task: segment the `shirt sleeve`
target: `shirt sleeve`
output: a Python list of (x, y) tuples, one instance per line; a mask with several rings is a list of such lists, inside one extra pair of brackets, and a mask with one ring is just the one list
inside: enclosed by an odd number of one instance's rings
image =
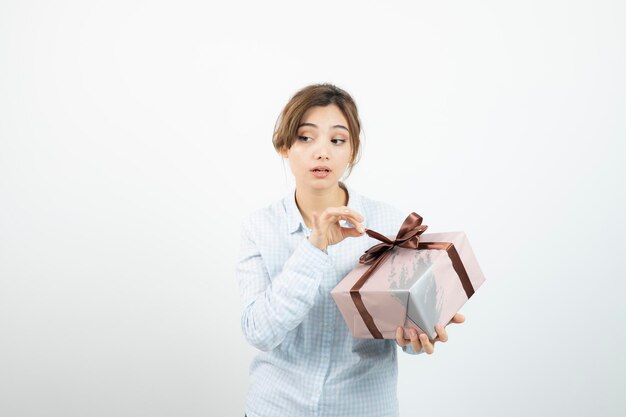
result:
[(326, 269), (332, 266), (329, 255), (315, 246), (306, 237), (299, 242), (280, 273), (271, 279), (261, 254), (251, 234), (249, 221), (244, 221), (241, 226), (241, 241), (240, 256), (235, 269), (240, 291), (241, 307), (241, 327), (246, 340), (253, 346), (263, 351), (272, 350), (280, 344), (288, 333), (302, 322), (312, 307), (323, 275)]

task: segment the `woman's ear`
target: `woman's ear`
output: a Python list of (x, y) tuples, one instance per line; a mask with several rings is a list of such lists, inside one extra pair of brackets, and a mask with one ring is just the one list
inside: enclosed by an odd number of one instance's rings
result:
[(280, 151), (281, 156), (286, 159), (288, 158), (288, 150), (286, 148), (282, 147), (281, 146), (279, 153)]

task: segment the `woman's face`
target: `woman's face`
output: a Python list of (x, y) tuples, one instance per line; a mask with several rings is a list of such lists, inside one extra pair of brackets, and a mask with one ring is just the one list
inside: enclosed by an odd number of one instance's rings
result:
[[(327, 106), (317, 106), (309, 108), (304, 114), (297, 131), (297, 136), (289, 150), (280, 152), (283, 156), (287, 157), (298, 187), (321, 189), (335, 187), (341, 178), (349, 163), (352, 151), (347, 121), (340, 109), (336, 105), (332, 104)], [(324, 167), (325, 171), (319, 172), (315, 171), (315, 167)]]

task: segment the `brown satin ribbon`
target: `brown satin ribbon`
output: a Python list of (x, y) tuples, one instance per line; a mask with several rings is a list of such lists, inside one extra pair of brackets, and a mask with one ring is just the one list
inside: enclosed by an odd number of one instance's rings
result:
[(365, 229), (368, 235), (382, 242), (368, 249), (359, 259), (360, 264), (372, 264), (353, 286), (350, 290), (350, 295), (366, 326), (374, 338), (379, 339), (383, 338), (382, 334), (375, 325), (373, 318), (367, 310), (363, 302), (359, 291), (365, 283), (390, 254), (393, 247), (397, 246), (409, 249), (433, 249), (446, 250), (454, 268), (458, 275), (468, 299), (474, 294), (474, 289), (457, 251), (452, 242), (419, 242), (420, 235), (427, 229), (427, 225), (422, 225), (422, 217), (413, 212), (404, 221), (394, 241), (381, 234), (369, 229)]

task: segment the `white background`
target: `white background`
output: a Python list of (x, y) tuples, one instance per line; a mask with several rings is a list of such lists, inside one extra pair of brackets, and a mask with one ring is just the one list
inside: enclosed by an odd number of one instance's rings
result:
[(624, 232), (626, 108), (626, 7), (622, 1), (318, 1), (312, 2), (106, 1), (3, 1), (0, 5), (0, 413), (3, 417), (58, 416), (243, 416), (249, 362), (256, 351), (244, 341), (239, 324), (239, 296), (234, 270), (239, 244), (239, 222), (247, 213), (283, 197), (293, 180), (288, 165), (272, 150), (271, 136), (276, 118), (292, 94), (309, 83), (332, 82), (351, 93), (358, 104), (364, 130), (363, 158), (347, 181), (361, 193), (422, 215), (430, 231), (465, 230), (488, 280), (462, 310), (467, 323), (449, 327), (450, 342), (437, 345), (434, 355), (399, 355), (399, 396), (402, 416), (620, 416), (626, 413)]

